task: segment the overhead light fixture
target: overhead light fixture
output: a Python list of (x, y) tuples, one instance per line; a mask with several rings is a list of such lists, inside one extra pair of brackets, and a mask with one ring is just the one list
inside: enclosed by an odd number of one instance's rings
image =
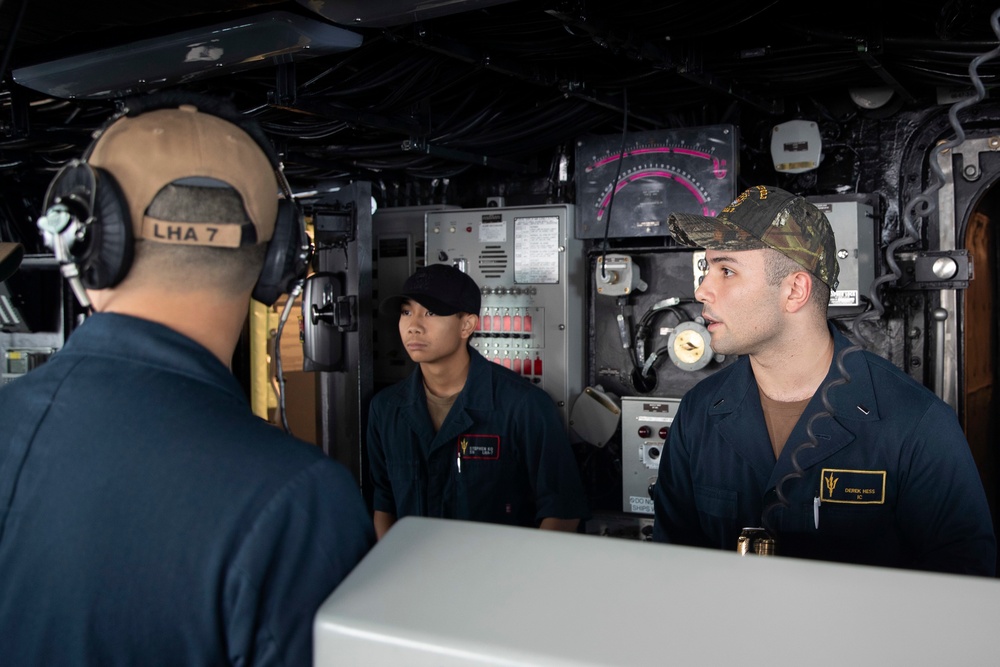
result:
[(774, 168), (777, 172), (790, 173), (800, 173), (816, 169), (819, 165), (822, 147), (821, 136), (816, 122), (804, 120), (792, 120), (773, 127), (770, 147)]
[(905, 96), (897, 94), (892, 88), (885, 86), (880, 87), (850, 88), (848, 92), (852, 101), (859, 109), (861, 115), (868, 118), (879, 119), (887, 118), (899, 111), (905, 103)]
[(850, 88), (848, 91), (853, 102), (862, 109), (868, 110), (879, 109), (883, 107), (892, 99), (894, 92), (890, 87), (868, 87), (866, 88)]
[(81, 98), (98, 99), (124, 96), (157, 87), (178, 84), (249, 69), (310, 58), (358, 48), (363, 36), (339, 27), (288, 12), (274, 11), (210, 26), (139, 41), (16, 69), (11, 73), (16, 83), (58, 98)]

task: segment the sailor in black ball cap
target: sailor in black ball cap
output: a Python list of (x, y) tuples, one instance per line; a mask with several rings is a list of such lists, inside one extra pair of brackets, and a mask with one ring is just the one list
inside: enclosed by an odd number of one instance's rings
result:
[(477, 328), (481, 303), (480, 291), (474, 280), (455, 266), (436, 264), (419, 269), (406, 280), (401, 294), (385, 299), (379, 309), (383, 317), (398, 317), (402, 343), (417, 367), (408, 378), (378, 393), (371, 403), (367, 439), (374, 490), (374, 523), (380, 539), (397, 519), (410, 514), (572, 531), (589, 515), (576, 462), (555, 404), (546, 393), (515, 372), (486, 360), (468, 343)]

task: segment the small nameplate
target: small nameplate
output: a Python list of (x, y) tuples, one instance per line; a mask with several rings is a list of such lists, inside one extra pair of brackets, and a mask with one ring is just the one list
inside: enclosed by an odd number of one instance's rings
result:
[(467, 434), (459, 437), (458, 442), (458, 446), (460, 450), (462, 459), (481, 460), (498, 460), (500, 456), (500, 439), (498, 435), (479, 435)]
[(886, 471), (879, 471), (828, 469), (823, 468), (821, 473), (820, 488), (820, 496), (821, 502), (852, 504), (885, 504), (885, 491)]

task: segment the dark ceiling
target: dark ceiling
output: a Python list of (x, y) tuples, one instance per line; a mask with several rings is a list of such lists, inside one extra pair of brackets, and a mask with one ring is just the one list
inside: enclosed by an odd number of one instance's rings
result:
[[(290, 178), (303, 184), (349, 176), (381, 182), (470, 178), (474, 176), (548, 178), (559, 156), (570, 156), (577, 137), (727, 123), (743, 127), (798, 118), (844, 119), (863, 115), (877, 116), (935, 104), (940, 86), (967, 89), (969, 60), (996, 45), (988, 3), (958, 0), (947, 2), (723, 2), (486, 0), (359, 2), (236, 2), (229, 0), (63, 3), (55, 10), (46, 3), (6, 0), (0, 7), (0, 25), (6, 68), (0, 100), (0, 160), (7, 176), (50, 172), (78, 152), (116, 104), (112, 98), (65, 100), (12, 83), (12, 70), (177, 33), (278, 10), (329, 26), (331, 16), (364, 39), (360, 47), (326, 56), (266, 58), (164, 85), (223, 94), (260, 121), (283, 154)], [(877, 109), (851, 102), (850, 90), (863, 90), (893, 91), (890, 101)], [(1000, 67), (994, 61), (979, 71), (988, 86), (996, 79)], [(159, 84), (135, 83), (132, 92), (146, 92)], [(125, 49), (118, 58), (139, 58)]]

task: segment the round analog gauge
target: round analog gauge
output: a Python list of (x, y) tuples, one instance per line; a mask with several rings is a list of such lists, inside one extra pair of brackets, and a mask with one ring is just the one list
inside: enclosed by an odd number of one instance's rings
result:
[(710, 346), (711, 338), (710, 334), (704, 326), (696, 322), (690, 321), (681, 323), (668, 338), (668, 352), (673, 363), (683, 370), (692, 371), (704, 368), (713, 358)]
[(578, 238), (602, 238), (606, 231), (613, 237), (668, 236), (667, 219), (672, 211), (714, 216), (735, 197), (736, 128), (730, 124), (704, 127), (631, 133), (623, 146), (620, 137), (589, 137), (579, 140), (577, 146), (576, 176), (578, 208), (576, 230)]

